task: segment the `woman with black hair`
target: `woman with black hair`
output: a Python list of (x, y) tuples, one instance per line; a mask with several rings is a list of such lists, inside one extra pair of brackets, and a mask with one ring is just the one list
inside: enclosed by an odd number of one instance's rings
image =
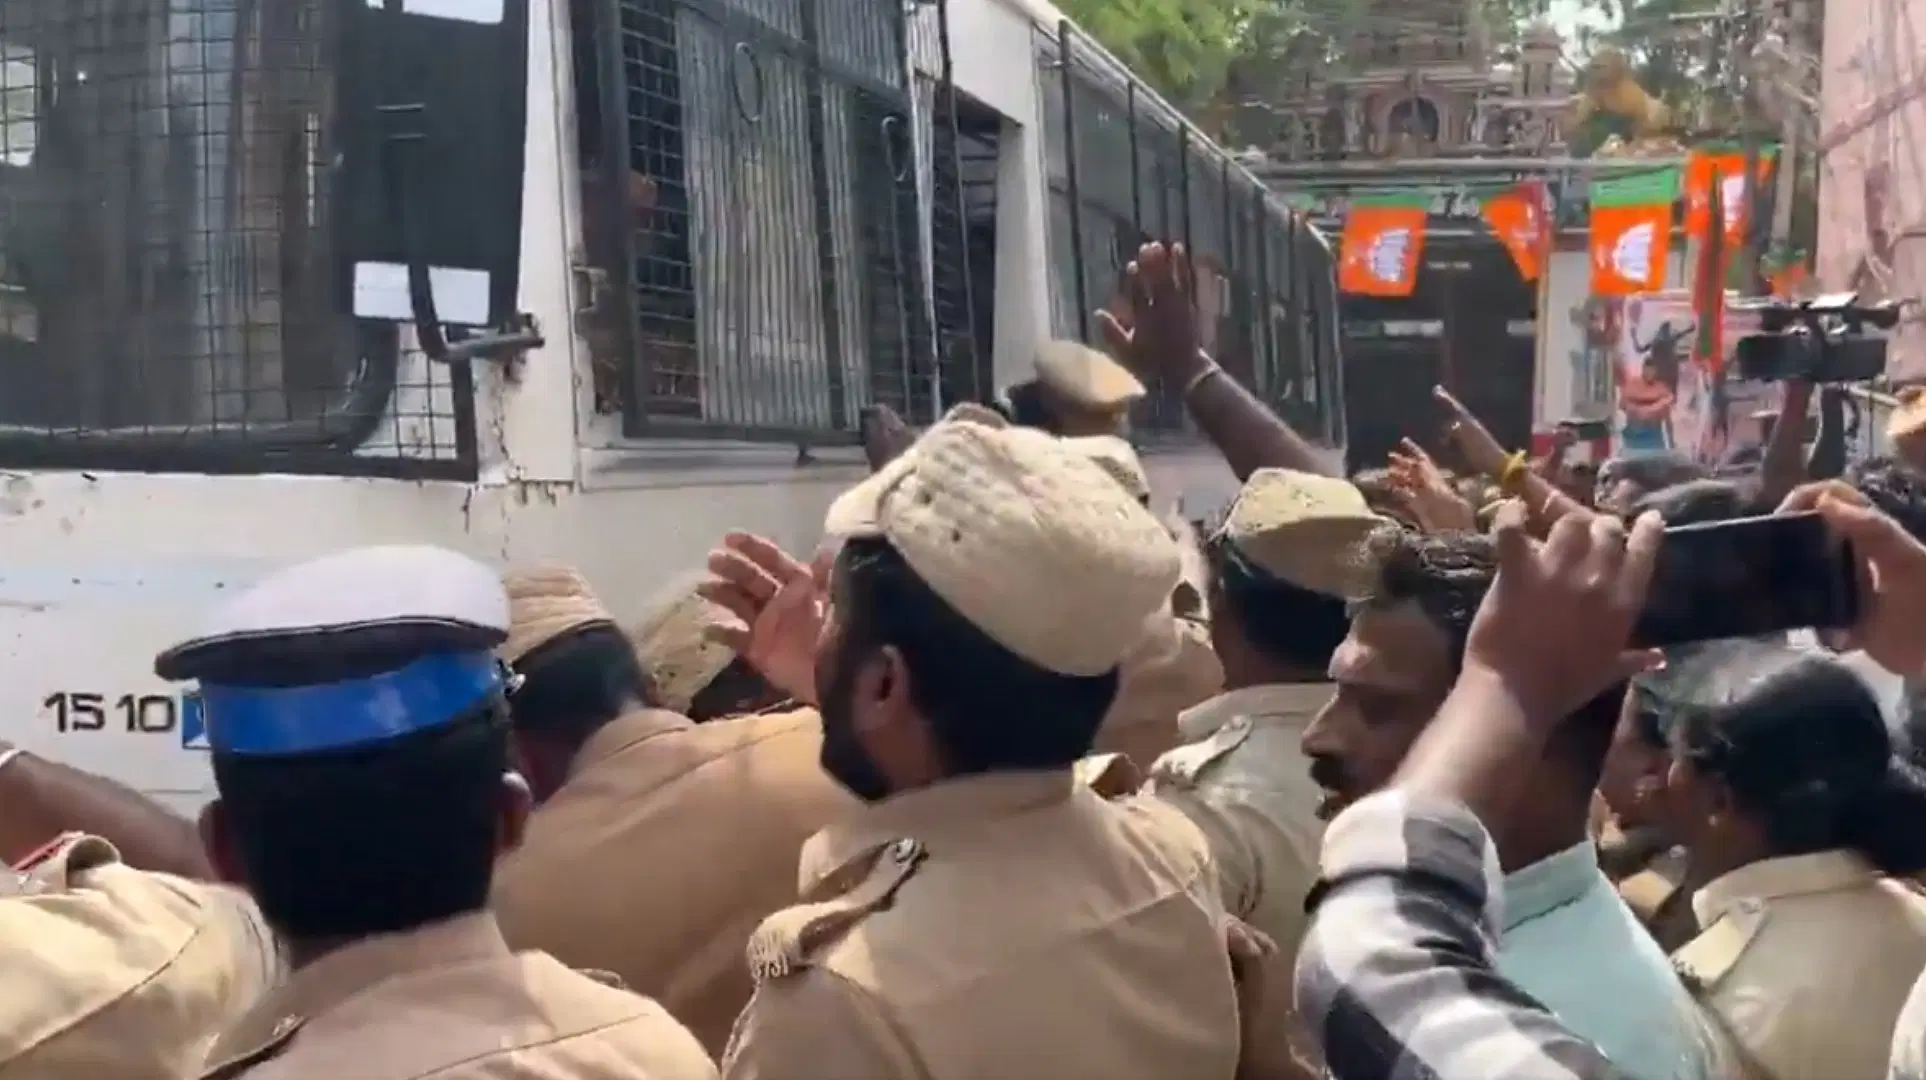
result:
[(1926, 868), (1926, 780), (1898, 754), (1873, 693), (1855, 673), (1827, 653), (1775, 642), (1737, 642), (1673, 705), (1667, 815), (1707, 882), (1691, 899), (1702, 932), (1674, 954), (1675, 963), (1745, 1054), (1773, 1080), (1876, 1080), (1885, 1076), (1896, 1017), (1926, 961), (1926, 899), (1906, 879)]
[(1610, 811), (1610, 820), (1598, 839), (1600, 865), (1627, 904), (1661, 947), (1670, 952), (1696, 937), (1699, 927), (1692, 912), (1689, 896), (1699, 882), (1666, 814), (1665, 785), (1671, 762), (1670, 731), (1675, 699), (1687, 692), (1707, 661), (1716, 662), (1714, 655), (1668, 651), (1666, 667), (1634, 678), (1629, 684), (1600, 778), (1599, 791)]

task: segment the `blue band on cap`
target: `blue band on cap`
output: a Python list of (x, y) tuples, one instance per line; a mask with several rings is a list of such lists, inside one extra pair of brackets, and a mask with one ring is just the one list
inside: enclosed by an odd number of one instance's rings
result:
[(471, 714), (490, 697), (503, 691), (505, 671), (493, 654), (485, 651), (430, 655), (394, 672), (319, 686), (274, 688), (203, 685), (199, 689), (210, 748), (219, 754), (288, 756), (340, 750), (395, 738), (434, 728)]

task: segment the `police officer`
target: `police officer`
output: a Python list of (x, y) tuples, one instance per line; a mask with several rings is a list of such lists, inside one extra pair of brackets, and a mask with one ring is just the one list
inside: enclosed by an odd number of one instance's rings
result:
[(1149, 769), (1149, 790), (1183, 811), (1208, 836), (1227, 904), (1233, 913), (1273, 939), (1280, 952), (1268, 969), (1265, 1003), (1274, 1012), (1259, 1024), (1260, 1043), (1250, 1048), (1251, 1058), (1275, 1075), (1302, 1074), (1290, 1014), (1292, 961), (1308, 924), (1303, 902), (1319, 873), (1322, 792), (1300, 747), (1305, 730), (1332, 696), (1327, 667), (1349, 624), (1343, 596), (1357, 545), (1385, 521), (1372, 513), (1359, 489), (1342, 480), (1283, 469), (1260, 469), (1247, 480), (1209, 549), (1212, 627), (1231, 689), (1184, 712), (1178, 721), (1185, 744), (1160, 758)]
[(542, 954), (511, 952), (486, 906), (494, 860), (521, 838), (529, 801), (526, 785), (510, 768), (503, 669), (490, 650), (504, 638), (508, 607), (497, 575), (465, 557), (430, 547), (377, 547), (321, 558), (273, 574), (219, 608), (207, 633), (166, 651), (155, 662), (162, 678), (198, 680), (219, 797), (202, 823), (217, 873), (246, 887), (284, 944), (291, 970), (286, 982), (222, 1032), (208, 1056), (206, 1077), (387, 1079), (551, 1077), (699, 1080), (715, 1072), (694, 1038), (653, 1002), (575, 971)]
[(194, 1072), (219, 1028), (238, 1016), (281, 977), (280, 956), (254, 904), (240, 891), (122, 865), (113, 845), (97, 837), (68, 833), (12, 867), (0, 867), (0, 961), (14, 977), (0, 1028), (0, 1077), (112, 1076), (120, 1080), (174, 1080)]
[(823, 711), (823, 767), (867, 805), (812, 837), (802, 852), (800, 904), (769, 917), (752, 936), (748, 952), (758, 986), (725, 1052), (724, 1075), (734, 1078), (1005, 1080), (1018, 1076), (1102, 1076), (1116, 1080), (1227, 1080), (1239, 1061), (1238, 999), (1224, 939), (1228, 925), (1202, 835), (1175, 810), (1149, 799), (1104, 800), (1074, 775), (1118, 688), (1117, 666), (1178, 581), (1179, 557), (1166, 530), (1092, 462), (1041, 432), (964, 420), (938, 424), (890, 467), (833, 503), (826, 531), (845, 538), (829, 577), (826, 622), (768, 619), (749, 653), (788, 670), (813, 653), (814, 686), (806, 693)]
[[(1179, 742), (1177, 714), (1208, 699), (1222, 689), (1224, 674), (1212, 647), (1203, 597), (1204, 581), (1195, 533), (1185, 522), (1165, 522), (1185, 559), (1185, 571), (1165, 611), (1153, 618), (1148, 630), (1121, 665), (1119, 690), (1094, 744), (1097, 752), (1125, 754), (1137, 766), (1146, 767)], [(1119, 435), (1097, 435), (1064, 439), (1064, 444), (1092, 460), (1116, 481), (1133, 500), (1148, 508), (1152, 499), (1148, 477), (1134, 449)]]
[(1125, 367), (1102, 352), (1074, 340), (1052, 340), (1039, 347), (1034, 360), (1035, 378), (1010, 386), (1005, 395), (1015, 422), (1070, 437), (1115, 434), (1123, 428), (1129, 408), (1147, 394), (1142, 382)]
[(1926, 899), (1908, 879), (1926, 869), (1926, 847), (1918, 823), (1926, 818), (1926, 785), (1910, 764), (1898, 758), (1877, 700), (1860, 676), (1830, 654), (1781, 642), (1735, 640), (1704, 673), (1692, 677), (1693, 688), (1671, 720), (1672, 759), (1667, 792), (1673, 827), (1709, 880), (1690, 897), (1701, 932), (1673, 954), (1673, 961), (1752, 1066), (1774, 1080), (1829, 1080), (1884, 1076), (1905, 1003), (1926, 961)]
[(536, 771), (539, 805), (522, 846), (501, 860), (494, 902), (509, 942), (550, 952), (569, 964), (611, 970), (637, 991), (656, 997), (710, 1049), (719, 1052), (753, 988), (742, 955), (754, 925), (795, 900), (797, 855), (808, 836), (853, 803), (820, 769), (821, 724), (813, 709), (696, 722), (660, 705), (660, 689), (642, 674), (624, 636), (578, 572), (554, 566), (507, 574), (512, 629), (503, 651), (523, 680), (509, 699), (524, 760), (548, 762)]

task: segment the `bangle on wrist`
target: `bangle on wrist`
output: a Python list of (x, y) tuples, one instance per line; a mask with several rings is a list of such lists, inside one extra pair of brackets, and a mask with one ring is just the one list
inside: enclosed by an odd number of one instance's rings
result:
[(1183, 387), (1182, 396), (1187, 398), (1201, 385), (1212, 377), (1223, 374), (1223, 369), (1213, 361), (1205, 360), (1203, 366), (1188, 379)]
[(1529, 471), (1529, 459), (1525, 451), (1515, 451), (1506, 458), (1498, 479), (1500, 491), (1507, 496), (1520, 496), (1524, 480)]

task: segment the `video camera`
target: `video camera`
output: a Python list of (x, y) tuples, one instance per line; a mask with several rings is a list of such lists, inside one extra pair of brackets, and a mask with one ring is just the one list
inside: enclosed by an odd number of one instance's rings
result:
[(1884, 333), (1898, 325), (1901, 304), (1891, 301), (1869, 306), (1858, 304), (1858, 293), (1837, 293), (1793, 303), (1775, 299), (1741, 301), (1731, 306), (1732, 313), (1757, 318), (1758, 330), (1740, 337), (1735, 345), (1735, 371), (1741, 379), (1767, 381), (1797, 378), (1816, 383), (1844, 383), (1866, 381), (1882, 375), (1886, 367), (1887, 343)]

